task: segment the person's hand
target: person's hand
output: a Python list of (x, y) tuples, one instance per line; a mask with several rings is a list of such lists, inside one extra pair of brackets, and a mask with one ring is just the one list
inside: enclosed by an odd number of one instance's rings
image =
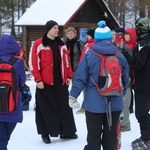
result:
[(129, 46), (124, 43), (123, 46), (122, 51), (124, 54), (127, 53), (131, 56), (132, 56), (132, 50), (128, 47)]
[(69, 95), (69, 105), (70, 107), (75, 109), (76, 108), (80, 108), (80, 105), (77, 101), (77, 99)]
[(67, 78), (66, 82), (66, 86), (67, 84), (69, 86), (71, 82), (71, 79), (69, 78)]
[(43, 81), (41, 81), (36, 84), (37, 88), (42, 89), (44, 89), (44, 85)]

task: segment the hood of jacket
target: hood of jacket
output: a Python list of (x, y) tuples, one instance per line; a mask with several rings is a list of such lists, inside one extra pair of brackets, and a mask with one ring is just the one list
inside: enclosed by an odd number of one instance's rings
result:
[(101, 54), (107, 55), (116, 54), (116, 53), (118, 50), (118, 49), (111, 41), (107, 40), (103, 40), (103, 41), (98, 42), (94, 44), (91, 48), (93, 51)]
[(19, 44), (17, 42), (15, 38), (11, 35), (4, 34), (0, 39), (0, 56), (13, 56), (17, 54), (20, 50)]
[(128, 45), (131, 50), (132, 50), (134, 45), (136, 42), (136, 32), (134, 28), (128, 28), (124, 31), (129, 34), (130, 34), (131, 38), (131, 40), (129, 41), (124, 41), (126, 45), (127, 44)]

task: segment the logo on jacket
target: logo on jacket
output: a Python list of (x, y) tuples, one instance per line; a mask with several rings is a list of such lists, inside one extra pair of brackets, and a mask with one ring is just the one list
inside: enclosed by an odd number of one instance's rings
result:
[(137, 46), (139, 47), (139, 51), (141, 51), (141, 50), (145, 45), (144, 46), (140, 46), (140, 44)]

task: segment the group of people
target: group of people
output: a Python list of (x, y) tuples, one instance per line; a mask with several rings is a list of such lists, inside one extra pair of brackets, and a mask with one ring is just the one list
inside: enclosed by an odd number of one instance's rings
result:
[[(128, 29), (120, 28), (116, 28), (112, 30), (112, 37), (113, 35), (112, 42), (120, 49), (118, 50), (122, 51), (122, 47), (126, 47), (124, 48), (129, 49), (130, 54), (132, 53), (133, 49), (133, 48), (136, 44), (136, 32), (134, 28), (126, 28)], [(121, 128), (121, 132), (130, 131), (131, 129), (130, 121), (129, 116), (131, 109), (130, 111), (130, 106), (132, 110), (133, 113), (133, 103), (130, 102), (133, 102), (133, 98), (132, 83), (134, 81), (131, 81), (132, 75), (132, 70), (129, 65), (129, 83), (126, 95), (124, 97), (124, 108), (122, 112), (121, 113), (120, 118)], [(120, 35), (121, 37), (121, 38), (118, 42), (117, 37), (118, 39)]]
[[(149, 38), (150, 40), (150, 19), (146, 18), (141, 18), (136, 21), (135, 28), (129, 28), (125, 30), (122, 28), (117, 28), (112, 30), (107, 26), (106, 21), (102, 20), (98, 22), (96, 29), (89, 29), (87, 33), (87, 42), (78, 40), (76, 30), (71, 27), (67, 28), (65, 37), (61, 38), (58, 36), (59, 32), (59, 26), (57, 22), (53, 20), (48, 21), (45, 25), (45, 32), (43, 36), (35, 41), (31, 48), (29, 56), (29, 66), (36, 83), (35, 101), (36, 103), (35, 116), (35, 120), (38, 134), (40, 134), (43, 142), (47, 144), (52, 142), (50, 137), (58, 137), (61, 139), (76, 139), (78, 138), (76, 126), (73, 114), (72, 108), (80, 108), (80, 104), (78, 103), (77, 98), (83, 90), (83, 102), (81, 107), (85, 113), (87, 129), (87, 143), (84, 148), (84, 150), (100, 150), (102, 145), (103, 150), (118, 150), (117, 128), (121, 112), (124, 117), (121, 126), (122, 131), (126, 131), (131, 130), (129, 116), (130, 110), (129, 108), (134, 89), (135, 107), (135, 115), (139, 123), (141, 137), (132, 142), (132, 146), (133, 150), (139, 150), (150, 149), (150, 119), (149, 115), (150, 101), (149, 71), (150, 57), (149, 53), (150, 49)], [(108, 125), (107, 106), (105, 102), (105, 97), (98, 92), (91, 78), (97, 83), (102, 59), (94, 54), (113, 55), (117, 53), (117, 58), (120, 64), (122, 75), (122, 79), (124, 88), (120, 96), (111, 97), (111, 110), (112, 120), (111, 131)], [(21, 93), (19, 96), (19, 103), (16, 109), (13, 113), (6, 114), (0, 113), (0, 146), (3, 150), (7, 150), (7, 145), (11, 135), (17, 123), (18, 122), (22, 122), (21, 99)], [(0, 55), (3, 60), (7, 62), (10, 57), (16, 55), (20, 49), (14, 37), (9, 35), (3, 35), (0, 40)], [(19, 59), (14, 66), (17, 75), (19, 90), (25, 85), (25, 73), (22, 59)], [(115, 38), (119, 32), (123, 32), (124, 37), (119, 44), (115, 42)], [(71, 89), (69, 92), (68, 88), (72, 81)]]

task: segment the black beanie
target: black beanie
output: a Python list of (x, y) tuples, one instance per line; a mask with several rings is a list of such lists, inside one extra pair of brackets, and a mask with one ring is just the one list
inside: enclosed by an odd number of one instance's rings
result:
[(53, 29), (53, 26), (58, 25), (58, 23), (52, 20), (48, 21), (45, 25), (46, 34), (52, 27)]
[(114, 32), (118, 33), (120, 32), (124, 34), (125, 33), (125, 29), (123, 28), (116, 28), (111, 31), (116, 31)]
[(86, 34), (89, 35), (94, 39), (94, 34), (95, 30), (93, 29), (89, 29)]

